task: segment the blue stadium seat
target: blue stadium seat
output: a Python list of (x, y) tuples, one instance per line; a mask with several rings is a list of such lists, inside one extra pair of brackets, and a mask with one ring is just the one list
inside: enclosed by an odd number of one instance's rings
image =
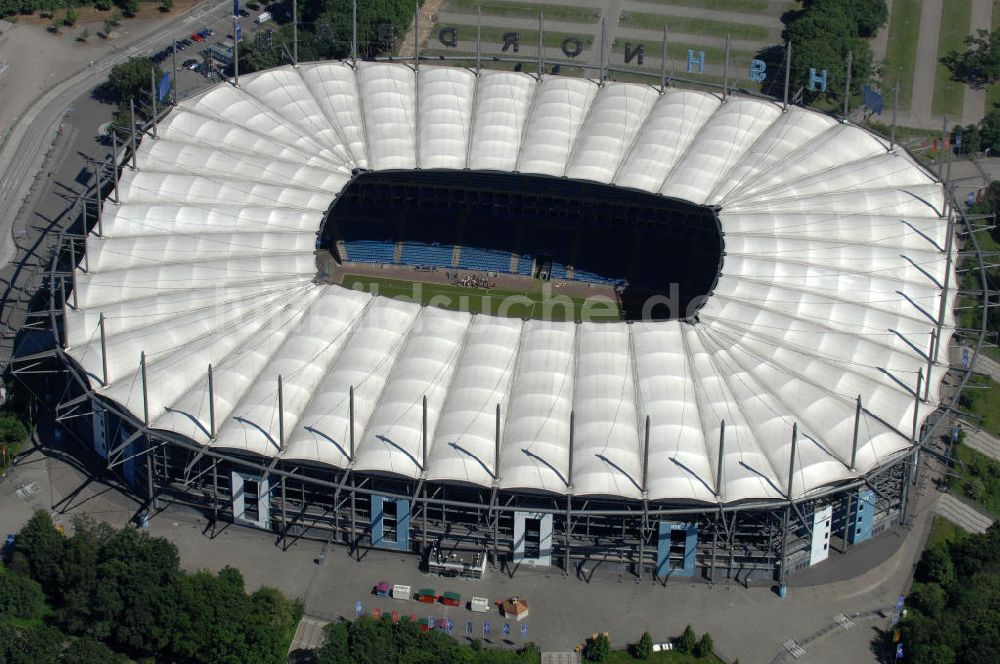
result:
[(411, 242), (404, 242), (401, 257), (401, 263), (411, 265), (426, 265), (447, 268), (451, 267), (454, 245), (450, 244), (427, 244)]
[(465, 246), (462, 250), (458, 266), (463, 269), (476, 270), (491, 272), (510, 272), (511, 252), (489, 250)]
[(390, 241), (368, 240), (345, 240), (344, 245), (347, 252), (347, 260), (353, 262), (376, 263), (385, 263), (390, 264), (394, 262), (395, 243)]
[(528, 254), (523, 254), (519, 258), (517, 269), (517, 274), (528, 276), (531, 276), (533, 267), (533, 260), (532, 256)]

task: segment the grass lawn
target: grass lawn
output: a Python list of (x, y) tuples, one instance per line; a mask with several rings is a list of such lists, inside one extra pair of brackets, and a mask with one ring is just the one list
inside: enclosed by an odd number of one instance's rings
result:
[(621, 313), (616, 303), (605, 297), (597, 296), (589, 298), (571, 297), (560, 294), (543, 282), (532, 282), (530, 289), (481, 289), (357, 275), (345, 275), (341, 285), (345, 287), (370, 292), (393, 298), (419, 302), (430, 306), (473, 313), (483, 313), (514, 318), (527, 318), (559, 321), (570, 320), (608, 321), (621, 320)]
[(537, 18), (540, 12), (544, 12), (544, 19), (549, 20), (593, 24), (600, 18), (600, 11), (596, 9), (571, 5), (535, 4), (512, 2), (468, 0), (448, 0), (442, 9), (458, 12), (475, 14), (477, 7), (481, 7), (483, 15), (494, 16), (524, 18)]
[(772, 31), (764, 27), (717, 21), (699, 18), (691, 18), (636, 12), (622, 12), (620, 25), (626, 28), (630, 27), (651, 30), (662, 31), (663, 27), (667, 26), (670, 33), (675, 33), (710, 36), (724, 38), (727, 34), (744, 40), (757, 41), (768, 41), (771, 37)]
[[(544, 30), (544, 43), (547, 48), (560, 48), (564, 39), (568, 37), (578, 38), (585, 50), (595, 41), (593, 35), (584, 32), (572, 33)], [(484, 54), (488, 49), (491, 54), (500, 51), (504, 42), (503, 35), (511, 30), (487, 26), (481, 26), (481, 36)], [(457, 29), (459, 42), (471, 43), (474, 48), (476, 37), (476, 27), (474, 23), (468, 25), (453, 23), (438, 23), (437, 28), (453, 27)], [(531, 54), (537, 53), (538, 34), (537, 30), (513, 30), (519, 33), (519, 46), (522, 53), (528, 48)], [(514, 55), (513, 50), (509, 49), (506, 55)], [(435, 38), (432, 43), (439, 45)]]
[(654, 0), (658, 4), (694, 7), (701, 9), (750, 13), (757, 13), (765, 11), (769, 5), (768, 0)]
[[(721, 48), (673, 43), (668, 40), (668, 73), (672, 70), (678, 75), (685, 76), (687, 72), (688, 50), (704, 51), (706, 68), (713, 65), (723, 66), (725, 58), (725, 50)], [(746, 74), (747, 68), (745, 64), (755, 57), (754, 53), (740, 50), (730, 49), (730, 80), (735, 80)], [(645, 57), (659, 59), (662, 54), (662, 43), (645, 43)], [(631, 43), (634, 48), (639, 42), (635, 39), (630, 40), (624, 37), (617, 37), (612, 46), (612, 53), (624, 53), (624, 47), (626, 43)], [(630, 65), (635, 66), (638, 61), (633, 61)], [(693, 72), (692, 76), (700, 76)]]
[[(889, 30), (886, 55), (884, 95), (893, 95), (892, 90), (897, 82), (900, 84), (899, 103), (901, 109), (908, 109), (910, 105), (917, 46), (922, 0), (893, 0), (889, 23)], [(886, 98), (887, 104), (891, 104), (891, 96)]]
[[(948, 0), (942, 12), (940, 27), (938, 49), (938, 58), (954, 50), (960, 52), (964, 50), (964, 40), (969, 34), (971, 18), (971, 0)], [(936, 116), (946, 114), (950, 117), (949, 127), (961, 121), (965, 84), (951, 80), (949, 70), (939, 63), (936, 70), (932, 111)]]
[(968, 411), (983, 418), (982, 428), (995, 436), (1000, 436), (1000, 386), (988, 377), (979, 375), (971, 377), (960, 399), (961, 406)]
[(965, 530), (943, 517), (934, 515), (925, 548), (931, 548), (943, 542), (953, 542), (969, 534)]
[[(964, 478), (950, 478), (950, 487), (953, 492), (982, 507), (996, 517), (1000, 515), (1000, 463), (974, 450), (963, 444), (959, 444), (954, 447), (954, 456), (964, 464)], [(962, 467), (958, 466), (956, 470), (961, 471)]]

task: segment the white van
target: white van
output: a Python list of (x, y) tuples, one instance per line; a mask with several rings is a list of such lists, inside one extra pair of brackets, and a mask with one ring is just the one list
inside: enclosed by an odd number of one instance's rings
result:
[(272, 19), (272, 15), (269, 11), (264, 11), (255, 19), (255, 23), (259, 25), (267, 22)]

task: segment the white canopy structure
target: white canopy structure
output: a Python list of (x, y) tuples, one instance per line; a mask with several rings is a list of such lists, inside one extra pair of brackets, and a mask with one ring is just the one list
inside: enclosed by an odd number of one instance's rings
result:
[[(76, 304), (65, 311), (65, 346), (100, 395), (157, 429), (175, 432), (207, 447), (413, 478), (532, 491), (713, 504), (803, 496), (869, 472), (912, 448), (914, 428), (935, 408), (943, 372), (932, 352), (940, 312), (948, 312), (937, 345), (948, 348), (953, 293), (945, 293), (945, 201), (942, 186), (906, 153), (864, 130), (815, 112), (752, 98), (620, 83), (515, 73), (397, 64), (324, 62), (242, 76), (239, 88), (224, 83), (181, 103), (137, 151), (137, 170), (124, 170), (118, 201), (104, 203), (102, 235), (92, 234), (76, 278)], [(727, 253), (717, 287), (694, 322), (573, 323), (516, 320), (440, 310), (316, 283), (315, 243), (325, 211), (356, 169), (471, 169), (541, 174), (607, 183), (718, 208)], [(798, 426), (798, 453), (789, 478), (793, 424)], [(213, 369), (214, 431), (210, 419), (208, 365)], [(147, 403), (143, 403), (139, 360), (145, 354)]]

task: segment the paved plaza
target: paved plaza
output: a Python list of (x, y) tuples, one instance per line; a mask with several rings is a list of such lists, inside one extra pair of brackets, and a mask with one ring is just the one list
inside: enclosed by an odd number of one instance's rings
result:
[[(300, 540), (282, 552), (274, 535), (222, 523), (213, 539), (206, 520), (182, 507), (171, 507), (152, 518), (150, 534), (166, 537), (178, 546), (184, 568), (217, 570), (232, 564), (241, 570), (250, 589), (269, 584), (304, 601), (307, 615), (320, 622), (353, 616), (358, 600), (366, 613), (375, 608), (421, 617), (452, 618), (457, 632), (464, 635), (467, 620), (480, 637), (484, 619), (491, 622), (490, 642), (495, 646), (515, 647), (521, 642), (519, 627), (512, 625), (510, 644), (501, 644), (503, 620), (494, 612), (486, 616), (455, 608), (375, 597), (371, 590), (380, 581), (460, 592), (464, 601), (474, 595), (494, 600), (516, 594), (529, 599), (528, 639), (551, 651), (568, 651), (594, 631), (608, 631), (615, 647), (634, 641), (647, 629), (659, 641), (679, 634), (687, 624), (713, 635), (721, 657), (746, 663), (780, 661), (790, 652), (782, 645), (791, 640), (804, 648), (799, 662), (876, 662), (871, 650), (872, 637), (888, 623), (878, 612), (892, 606), (897, 596), (906, 589), (939, 496), (925, 479), (906, 526), (851, 549), (847, 557), (835, 552), (830, 562), (793, 577), (787, 598), (781, 600), (769, 585), (746, 587), (732, 580), (710, 585), (697, 580), (660, 583), (619, 575), (617, 569), (597, 569), (587, 582), (563, 575), (559, 568), (519, 569), (513, 577), (492, 570), (480, 581), (445, 579), (419, 572), (416, 557), (381, 551), (362, 551), (360, 562), (342, 547), (331, 547), (321, 565), (316, 562), (323, 544)], [(30, 452), (0, 484), (0, 529), (14, 533), (35, 509), (53, 510), (57, 520), (70, 527), (73, 514), (86, 514), (117, 525), (127, 525), (141, 505), (114, 486), (90, 477), (100, 469), (72, 452), (78, 444), (43, 422), (38, 431), (47, 444)], [(303, 634), (306, 642), (315, 643), (315, 630)], [(858, 626), (845, 630), (844, 616)]]

